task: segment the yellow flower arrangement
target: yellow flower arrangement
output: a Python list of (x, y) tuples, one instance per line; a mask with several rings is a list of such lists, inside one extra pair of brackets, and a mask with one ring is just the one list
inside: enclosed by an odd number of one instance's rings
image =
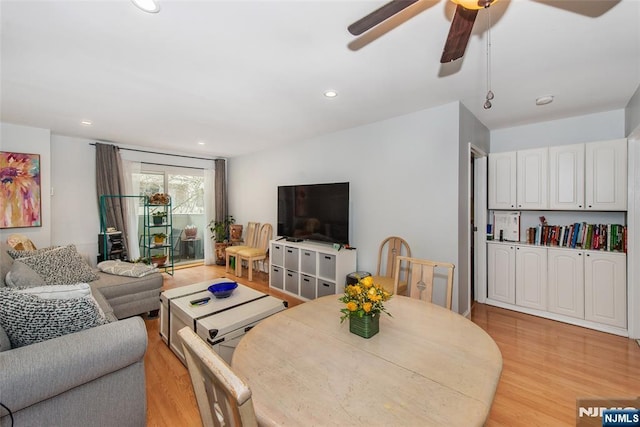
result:
[(362, 317), (366, 315), (377, 314), (384, 312), (390, 316), (392, 315), (386, 311), (383, 302), (391, 298), (392, 294), (386, 291), (379, 285), (375, 284), (372, 277), (368, 276), (363, 278), (358, 277), (358, 283), (346, 286), (344, 295), (339, 300), (346, 304), (344, 308), (340, 310), (342, 313), (341, 322), (350, 317)]

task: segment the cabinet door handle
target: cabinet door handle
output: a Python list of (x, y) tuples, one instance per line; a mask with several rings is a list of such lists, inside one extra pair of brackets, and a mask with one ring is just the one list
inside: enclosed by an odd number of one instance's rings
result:
[(329, 260), (332, 258), (329, 256), (325, 256), (325, 259)]

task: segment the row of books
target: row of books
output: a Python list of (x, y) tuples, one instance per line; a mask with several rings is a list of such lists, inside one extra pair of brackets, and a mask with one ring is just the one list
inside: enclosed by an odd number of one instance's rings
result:
[(619, 224), (589, 224), (583, 222), (564, 226), (552, 225), (540, 225), (533, 227), (527, 229), (527, 243), (539, 245), (596, 250), (627, 252), (627, 227)]

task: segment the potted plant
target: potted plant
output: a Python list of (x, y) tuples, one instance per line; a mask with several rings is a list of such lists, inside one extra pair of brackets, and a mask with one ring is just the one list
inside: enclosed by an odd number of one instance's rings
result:
[(154, 242), (157, 245), (163, 245), (167, 236), (165, 233), (156, 233), (152, 235)]
[(164, 221), (167, 216), (167, 212), (165, 211), (157, 211), (152, 213), (153, 224), (156, 225), (162, 225)]
[(349, 319), (350, 327), (350, 332), (365, 338), (369, 338), (379, 332), (379, 319), (381, 314), (385, 313), (391, 316), (386, 310), (383, 303), (391, 298), (392, 295), (379, 285), (374, 283), (373, 277), (369, 276), (363, 278), (358, 277), (358, 283), (346, 286), (344, 295), (339, 300), (345, 303), (345, 307), (340, 310), (342, 314), (341, 319), (341, 324), (344, 320)]
[(225, 265), (225, 249), (231, 244), (228, 243), (229, 229), (230, 225), (235, 224), (235, 218), (231, 215), (227, 215), (223, 221), (219, 221), (211, 220), (208, 225), (212, 234), (211, 238), (215, 241), (216, 265)]
[(156, 254), (151, 256), (151, 264), (153, 264), (159, 267), (163, 266), (166, 263), (167, 259), (167, 255), (165, 254)]

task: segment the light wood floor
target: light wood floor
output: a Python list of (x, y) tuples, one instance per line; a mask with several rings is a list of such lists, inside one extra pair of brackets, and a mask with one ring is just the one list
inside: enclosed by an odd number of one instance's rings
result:
[[(575, 425), (576, 399), (584, 397), (605, 397), (634, 398), (640, 396), (640, 347), (632, 340), (583, 328), (476, 303), (472, 310), (472, 320), (489, 333), (499, 346), (503, 356), (503, 370), (487, 426), (552, 426)], [(145, 360), (147, 378), (148, 426), (201, 426), (199, 414), (186, 369), (159, 337), (158, 319), (145, 320), (149, 334), (149, 344)], [(176, 271), (173, 277), (165, 275), (164, 288), (167, 289), (220, 277), (225, 277), (224, 267), (200, 266)], [(254, 282), (246, 281), (246, 271), (243, 279), (231, 275), (225, 276), (263, 292), (269, 292), (266, 274), (255, 275)], [(270, 292), (275, 296), (287, 300), (291, 306), (301, 303), (283, 294)]]

